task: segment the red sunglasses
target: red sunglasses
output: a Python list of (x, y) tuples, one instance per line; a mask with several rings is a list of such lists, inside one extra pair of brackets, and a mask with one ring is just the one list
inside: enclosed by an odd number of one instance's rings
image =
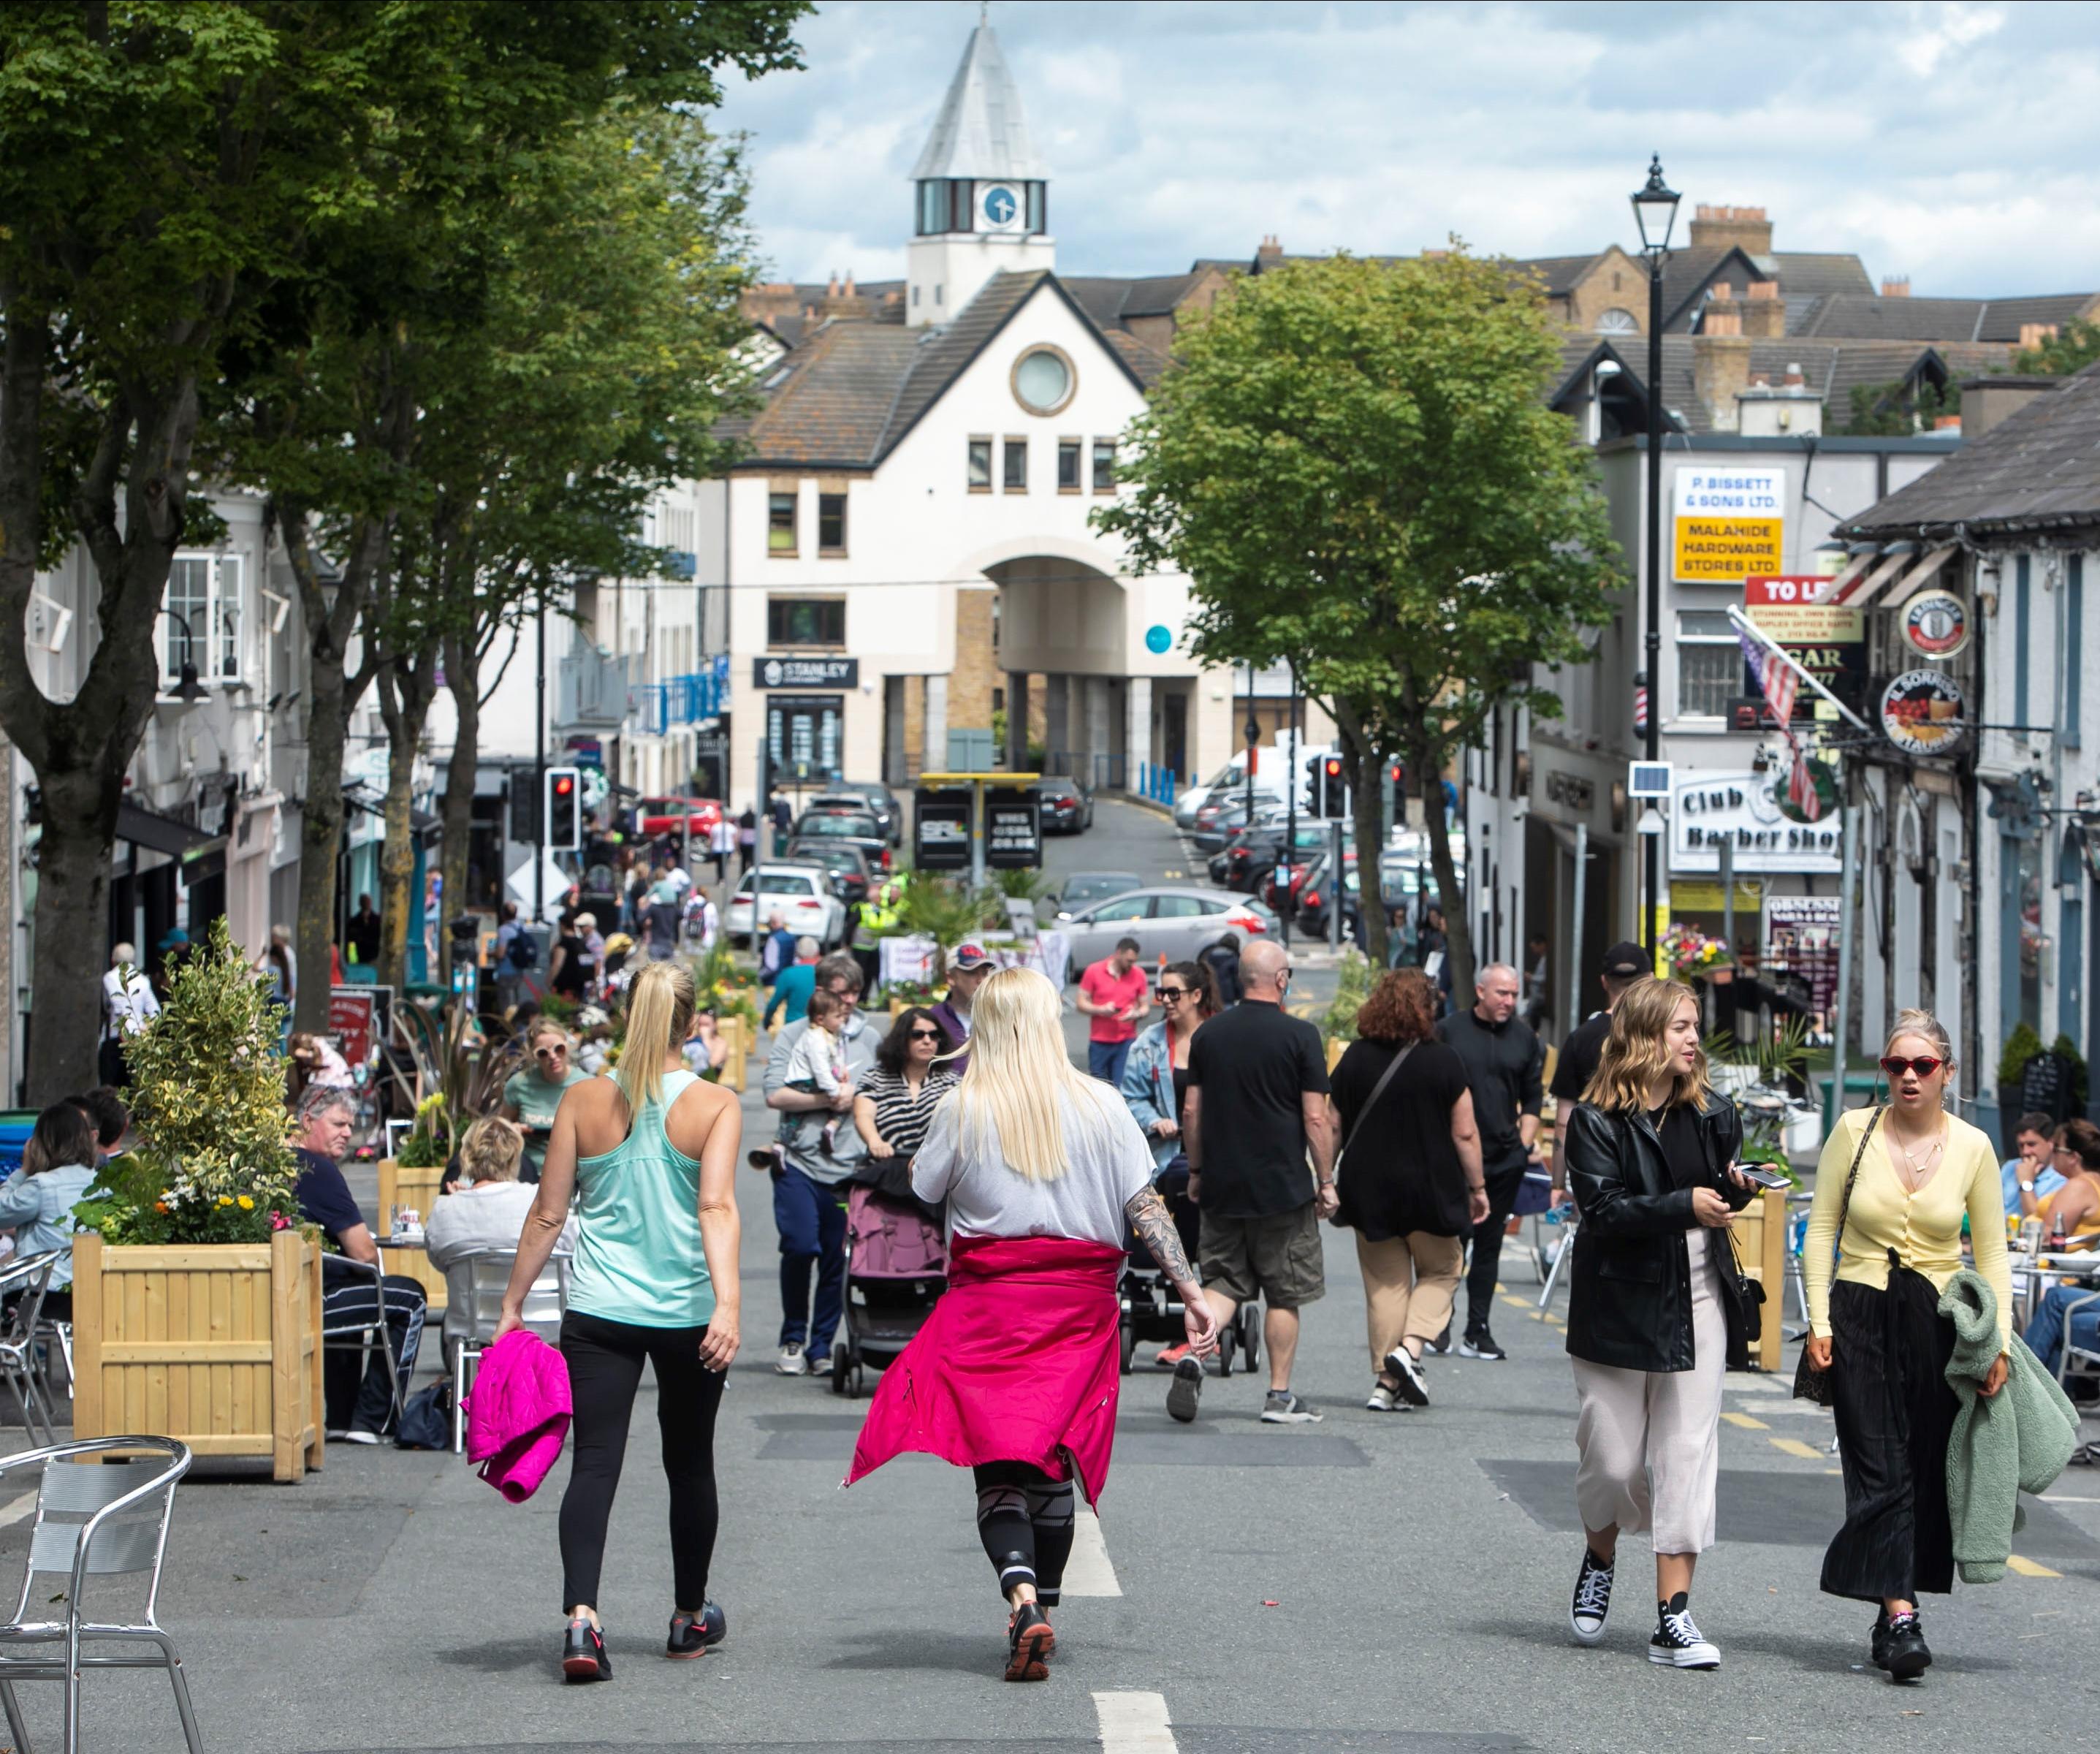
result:
[(1907, 1069), (1913, 1069), (1921, 1079), (1929, 1077), (1945, 1063), (1938, 1057), (1925, 1056), (1907, 1058), (1899, 1056), (1887, 1056), (1879, 1061), (1880, 1067), (1892, 1081), (1901, 1077)]

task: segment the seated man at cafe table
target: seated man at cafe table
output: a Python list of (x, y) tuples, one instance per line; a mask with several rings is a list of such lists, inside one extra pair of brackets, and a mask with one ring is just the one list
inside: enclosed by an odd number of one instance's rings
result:
[[(323, 1337), (362, 1329), (375, 1319), (375, 1299), (383, 1295), (386, 1335), (404, 1388), (414, 1369), (425, 1322), (426, 1297), (415, 1279), (389, 1274), (376, 1284), (373, 1274), (350, 1264), (377, 1265), (380, 1252), (338, 1165), (349, 1147), (354, 1124), (354, 1098), (341, 1089), (315, 1085), (302, 1094), (295, 1116), (295, 1154), (301, 1165), (296, 1192), (302, 1217), (320, 1226), (334, 1252), (323, 1255)], [(358, 1353), (346, 1347), (326, 1350), (323, 1373), (328, 1438), (375, 1446), (387, 1429), (395, 1414), (386, 1362), (375, 1348), (360, 1380)]]

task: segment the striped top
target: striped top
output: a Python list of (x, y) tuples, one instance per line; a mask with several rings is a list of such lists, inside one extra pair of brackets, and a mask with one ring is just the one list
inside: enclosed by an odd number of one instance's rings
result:
[(930, 1069), (915, 1097), (902, 1076), (877, 1070), (862, 1081), (857, 1093), (874, 1101), (876, 1131), (901, 1158), (915, 1155), (925, 1138), (936, 1107), (957, 1081), (943, 1068)]

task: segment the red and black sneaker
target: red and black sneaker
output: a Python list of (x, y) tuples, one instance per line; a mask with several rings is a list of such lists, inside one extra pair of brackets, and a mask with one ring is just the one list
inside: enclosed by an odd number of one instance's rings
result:
[(679, 1610), (670, 1623), (665, 1652), (667, 1658), (676, 1659), (699, 1659), (708, 1647), (721, 1641), (726, 1635), (726, 1613), (718, 1604), (706, 1601), (698, 1615)]
[(601, 1629), (586, 1619), (573, 1619), (566, 1628), (562, 1665), (565, 1683), (575, 1684), (609, 1680), (613, 1673)]
[(1047, 1618), (1039, 1605), (1030, 1602), (1016, 1609), (1009, 1622), (1009, 1655), (1004, 1677), (1009, 1681), (1031, 1681), (1048, 1679), (1048, 1671), (1047, 1659), (1054, 1645), (1054, 1637)]

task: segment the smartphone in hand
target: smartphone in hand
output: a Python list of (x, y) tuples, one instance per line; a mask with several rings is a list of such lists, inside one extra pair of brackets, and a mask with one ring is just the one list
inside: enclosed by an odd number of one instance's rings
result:
[(1789, 1178), (1763, 1164), (1739, 1163), (1732, 1166), (1738, 1173), (1759, 1186), (1768, 1189), (1785, 1189), (1793, 1185)]

